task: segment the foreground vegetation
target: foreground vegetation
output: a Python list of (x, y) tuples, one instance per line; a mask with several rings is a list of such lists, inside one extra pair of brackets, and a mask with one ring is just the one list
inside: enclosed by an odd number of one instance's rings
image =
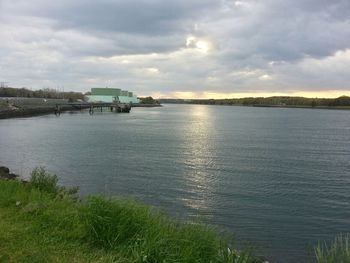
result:
[[(263, 262), (252, 254), (250, 250), (244, 250), (238, 251), (230, 247), (230, 242), (217, 234), (213, 229), (202, 225), (180, 223), (169, 218), (157, 210), (133, 200), (119, 199), (109, 199), (101, 197), (90, 197), (84, 202), (79, 201), (76, 195), (78, 188), (68, 189), (57, 185), (58, 180), (57, 176), (48, 174), (43, 168), (38, 168), (33, 171), (29, 183), (17, 180), (0, 180), (0, 262), (130, 262), (177, 262), (246, 263)], [(350, 263), (350, 255), (349, 236), (338, 236), (330, 246), (322, 244), (315, 248), (315, 258), (318, 263)], [(11, 178), (0, 174), (0, 178)]]
[(349, 235), (341, 235), (337, 237), (336, 237), (332, 244), (328, 245), (325, 243), (318, 246), (315, 251), (317, 260), (318, 263), (349, 263), (350, 261), (350, 246)]
[(235, 262), (239, 263), (260, 262), (248, 251), (239, 251), (229, 248), (229, 242), (221, 237), (210, 228), (195, 224), (185, 224), (172, 220), (157, 210), (133, 200), (117, 199), (108, 199), (100, 197), (91, 197), (82, 203), (75, 198), (76, 189), (67, 189), (57, 186), (57, 177), (49, 174), (41, 168), (37, 168), (32, 174), (30, 182), (24, 183), (17, 180), (0, 180), (0, 262), (189, 262)]

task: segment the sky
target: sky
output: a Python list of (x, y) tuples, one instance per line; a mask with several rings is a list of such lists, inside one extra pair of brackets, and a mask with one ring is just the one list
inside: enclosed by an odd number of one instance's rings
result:
[(130, 90), (141, 96), (152, 96), (158, 98), (225, 98), (255, 96), (290, 95), (313, 97), (336, 97), (342, 95), (350, 95), (350, 0), (240, 0), (101, 0), (97, 1), (83, 0), (62, 0), (58, 1), (36, 0), (0, 0), (0, 80), (13, 87), (27, 87), (33, 89), (48, 88), (87, 92), (93, 87), (112, 87)]

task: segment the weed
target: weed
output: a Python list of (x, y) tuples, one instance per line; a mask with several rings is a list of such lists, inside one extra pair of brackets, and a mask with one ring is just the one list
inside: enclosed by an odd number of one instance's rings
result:
[(318, 263), (350, 263), (350, 247), (349, 236), (348, 234), (346, 235), (341, 235), (337, 236), (334, 240), (329, 246), (325, 243), (321, 244), (318, 245), (315, 250), (316, 258)]

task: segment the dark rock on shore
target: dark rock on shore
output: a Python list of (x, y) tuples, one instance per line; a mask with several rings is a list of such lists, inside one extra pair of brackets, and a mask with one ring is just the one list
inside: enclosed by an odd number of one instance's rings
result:
[(7, 173), (8, 175), (9, 171), (9, 168), (2, 166), (0, 168), (0, 174), (5, 173)]
[(1, 166), (0, 169), (0, 179), (4, 179), (13, 180), (19, 177), (19, 175), (12, 173), (10, 173), (10, 171), (8, 167)]

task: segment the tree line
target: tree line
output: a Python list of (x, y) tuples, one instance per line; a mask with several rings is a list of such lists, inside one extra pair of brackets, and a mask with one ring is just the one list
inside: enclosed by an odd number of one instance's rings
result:
[(317, 107), (329, 107), (346, 106), (350, 106), (350, 97), (346, 96), (342, 96), (337, 98), (309, 98), (301, 97), (279, 96), (275, 96), (271, 97), (251, 97), (243, 98), (221, 99), (193, 99), (189, 100), (177, 99), (161, 99), (161, 103), (186, 103), (195, 104), (218, 105), (233, 105), (256, 106), (294, 106)]
[(79, 99), (83, 100), (84, 98), (84, 94), (79, 92), (63, 92), (52, 89), (47, 88), (38, 90), (30, 90), (26, 88), (19, 88), (4, 87), (0, 88), (0, 97), (16, 97), (37, 98), (58, 99), (66, 99), (75, 101)]
[(148, 97), (139, 97), (141, 105), (142, 104), (159, 104), (159, 101), (154, 99), (152, 99), (154, 98), (150, 96)]

